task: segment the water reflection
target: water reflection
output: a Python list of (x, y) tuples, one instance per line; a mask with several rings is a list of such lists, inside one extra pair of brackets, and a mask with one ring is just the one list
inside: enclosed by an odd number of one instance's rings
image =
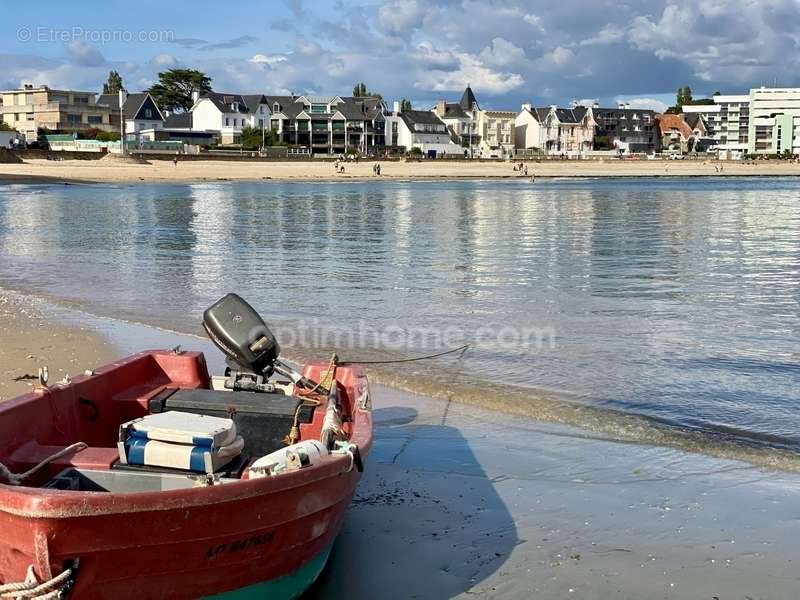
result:
[[(480, 338), (460, 368), (475, 378), (567, 392), (587, 402), (634, 411), (698, 427), (730, 427), (800, 438), (800, 415), (796, 409), (800, 379), (800, 210), (796, 200), (800, 185), (792, 180), (628, 181), (477, 182), (334, 184), (228, 183), (114, 186), (10, 186), (0, 189), (0, 278), (10, 285), (81, 303), (96, 312), (197, 332), (202, 308), (231, 289), (249, 298), (275, 325), (294, 326), (312, 319), (346, 328), (365, 326), (378, 330), (395, 325), (438, 330), (454, 326), (468, 338), (481, 328), (495, 333), (508, 326), (550, 328), (556, 333), (555, 348), (538, 349), (532, 343), (504, 344), (491, 335)], [(445, 386), (454, 373), (428, 366), (409, 366), (404, 373), (435, 376)], [(437, 349), (418, 345), (402, 350), (405, 355)], [(361, 358), (380, 348), (360, 348), (352, 352)]]

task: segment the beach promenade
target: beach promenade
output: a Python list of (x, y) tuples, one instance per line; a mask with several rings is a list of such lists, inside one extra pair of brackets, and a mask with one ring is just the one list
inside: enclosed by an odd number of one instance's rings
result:
[[(333, 161), (271, 162), (242, 161), (186, 160), (175, 165), (169, 160), (153, 160), (148, 164), (128, 164), (102, 160), (75, 160), (53, 161), (35, 159), (19, 164), (0, 164), (0, 182), (12, 183), (41, 182), (180, 182), (240, 180), (335, 181), (370, 180), (379, 179), (372, 172), (372, 161), (346, 162), (344, 173), (336, 173)], [(495, 179), (527, 179), (543, 177), (608, 177), (793, 176), (800, 176), (800, 164), (787, 161), (749, 161), (655, 160), (559, 161), (527, 162), (528, 178), (521, 177), (510, 162), (481, 162), (434, 160), (414, 161), (381, 161), (381, 180), (482, 178)]]

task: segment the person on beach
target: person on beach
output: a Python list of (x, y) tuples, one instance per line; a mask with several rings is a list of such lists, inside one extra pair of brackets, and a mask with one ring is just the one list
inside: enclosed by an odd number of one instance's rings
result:
[(377, 174), (377, 163), (373, 163), (372, 168), (373, 176), (376, 176)]
[(176, 151), (175, 155), (173, 158), (173, 163), (174, 167), (177, 167), (179, 159), (179, 152)]
[(523, 174), (526, 178), (528, 175), (528, 169), (527, 165), (525, 165), (523, 170)]
[(381, 176), (381, 167), (380, 163), (377, 163), (377, 175), (380, 176)]

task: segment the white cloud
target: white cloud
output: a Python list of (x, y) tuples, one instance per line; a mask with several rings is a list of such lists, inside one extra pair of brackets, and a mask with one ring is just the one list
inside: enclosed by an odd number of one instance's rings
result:
[(523, 77), (517, 73), (503, 72), (487, 67), (476, 55), (454, 52), (454, 56), (458, 62), (458, 68), (450, 71), (438, 69), (423, 71), (415, 83), (414, 87), (438, 92), (445, 91), (457, 91), (462, 89), (468, 84), (477, 92), (485, 92), (489, 94), (501, 94), (521, 87), (524, 83)]
[(258, 53), (251, 58), (250, 57), (249, 62), (256, 64), (269, 66), (273, 66), (283, 62), (287, 61), (287, 57), (282, 55), (267, 55)]
[(479, 56), (482, 62), (490, 66), (501, 67), (524, 61), (526, 57), (524, 50), (505, 39), (501, 37), (497, 37), (492, 40), (491, 46), (487, 46), (480, 52)]
[(77, 65), (91, 67), (101, 66), (106, 64), (106, 60), (100, 51), (80, 40), (74, 40), (66, 45), (65, 50), (68, 57)]
[(622, 27), (612, 24), (608, 24), (595, 34), (579, 42), (579, 46), (593, 46), (613, 44), (624, 39), (625, 31)]
[(523, 21), (533, 26), (538, 29), (540, 33), (545, 33), (545, 30), (542, 19), (540, 16), (532, 14), (525, 14), (523, 17)]
[(165, 67), (170, 68), (174, 67), (178, 64), (178, 60), (172, 55), (165, 53), (157, 55), (151, 59), (150, 63), (155, 66), (161, 68)]
[(426, 14), (426, 10), (422, 4), (417, 0), (389, 0), (378, 9), (378, 20), (382, 28), (394, 34), (401, 34), (417, 28), (421, 26), (424, 20)]
[(615, 98), (615, 103), (622, 103), (629, 104), (632, 109), (645, 109), (654, 110), (657, 112), (663, 112), (669, 107), (665, 103), (657, 99), (644, 97), (638, 98), (630, 98), (626, 99), (617, 97), (619, 98)]
[(550, 63), (558, 67), (564, 67), (573, 61), (576, 55), (571, 49), (562, 46), (558, 46), (550, 52), (545, 54), (543, 58), (545, 63)]

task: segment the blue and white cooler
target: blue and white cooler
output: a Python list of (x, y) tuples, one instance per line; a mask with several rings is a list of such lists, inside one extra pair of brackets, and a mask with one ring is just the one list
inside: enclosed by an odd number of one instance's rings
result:
[(121, 463), (125, 464), (176, 469), (212, 474), (240, 455), (244, 447), (244, 439), (237, 434), (236, 426), (231, 419), (173, 411), (149, 415), (120, 425), (118, 445)]

